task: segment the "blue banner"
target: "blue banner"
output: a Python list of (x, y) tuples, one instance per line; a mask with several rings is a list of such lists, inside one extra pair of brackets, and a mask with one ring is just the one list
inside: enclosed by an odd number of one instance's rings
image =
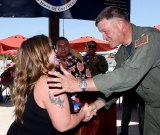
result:
[(130, 16), (130, 0), (1, 0), (0, 3), (0, 17), (50, 17), (55, 18), (74, 19), (93, 20), (95, 20), (97, 16), (101, 11), (103, 9), (107, 6), (115, 5), (120, 7), (123, 8)]

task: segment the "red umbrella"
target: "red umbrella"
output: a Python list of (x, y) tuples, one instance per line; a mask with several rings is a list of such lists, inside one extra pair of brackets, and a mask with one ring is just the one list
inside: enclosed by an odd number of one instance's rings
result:
[(8, 50), (6, 51), (1, 51), (0, 54), (7, 54), (16, 55), (17, 54), (17, 50)]
[(156, 25), (158, 26), (154, 26), (154, 28), (158, 28), (156, 29), (160, 30), (160, 25)]
[(1, 51), (14, 50), (18, 49), (21, 44), (25, 39), (26, 41), (26, 38), (21, 35), (16, 35), (14, 36), (13, 36), (0, 40)]
[(69, 42), (72, 48), (78, 50), (80, 52), (85, 52), (85, 47), (87, 42), (91, 41), (95, 41), (97, 44), (97, 52), (108, 51), (113, 49), (114, 48), (110, 48), (109, 44), (108, 44), (104, 41), (93, 37), (87, 36), (83, 37), (81, 37), (77, 39), (73, 40), (72, 40)]

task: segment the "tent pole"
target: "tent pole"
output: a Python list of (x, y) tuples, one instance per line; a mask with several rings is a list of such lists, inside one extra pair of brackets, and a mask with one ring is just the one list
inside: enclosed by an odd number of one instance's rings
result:
[(64, 28), (64, 18), (63, 21), (63, 37), (65, 37)]
[(56, 40), (59, 36), (59, 18), (51, 18), (50, 16), (49, 21), (49, 36), (51, 39), (53, 44), (55, 44)]

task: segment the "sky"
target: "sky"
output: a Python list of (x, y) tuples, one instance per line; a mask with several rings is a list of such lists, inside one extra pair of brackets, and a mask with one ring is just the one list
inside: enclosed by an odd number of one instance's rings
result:
[[(13, 35), (20, 34), (28, 38), (35, 35), (39, 34), (43, 34), (48, 35), (48, 18), (8, 18), (0, 17), (0, 39), (6, 38)], [(160, 4), (160, 0), (131, 0), (131, 13), (130, 18), (131, 22), (137, 25), (142, 26), (153, 26), (160, 25), (160, 7), (159, 9)], [(70, 40), (73, 40), (80, 37), (85, 36), (90, 36), (102, 39), (102, 37), (100, 33), (96, 27), (94, 21), (90, 21), (71, 19), (66, 19), (62, 20), (61, 18), (60, 23), (60, 36), (64, 36)]]

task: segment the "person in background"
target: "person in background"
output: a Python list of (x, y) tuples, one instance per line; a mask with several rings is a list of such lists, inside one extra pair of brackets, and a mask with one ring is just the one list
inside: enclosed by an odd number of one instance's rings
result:
[[(129, 22), (128, 16), (121, 8), (114, 6), (109, 6), (104, 9), (98, 16), (96, 20), (96, 25), (98, 29), (102, 34), (104, 38), (112, 49), (120, 45), (121, 45), (118, 51), (120, 54), (121, 63), (119, 67), (110, 73), (103, 74), (97, 75), (92, 78), (89, 78), (83, 81), (79, 79), (75, 78), (69, 73), (61, 66), (61, 70), (63, 71), (64, 75), (60, 74), (56, 72), (48, 72), (58, 77), (59, 78), (49, 78), (46, 80), (53, 82), (57, 82), (48, 86), (61, 87), (61, 89), (55, 89), (54, 92), (55, 95), (64, 92), (78, 92), (85, 91), (100, 91), (105, 94), (106, 97), (108, 97), (114, 93), (120, 93), (129, 90), (137, 85), (136, 93), (141, 96), (145, 103), (144, 130), (143, 135), (156, 135), (160, 134), (160, 97), (160, 75), (160, 59), (159, 55), (160, 49), (160, 31), (154, 28), (150, 27), (143, 27), (137, 26)], [(103, 101), (96, 104), (98, 107), (108, 106), (107, 102)], [(132, 49), (129, 57), (128, 58), (127, 46), (131, 45)], [(113, 104), (116, 100), (116, 98), (111, 98)]]
[[(92, 77), (91, 74), (92, 70), (91, 72), (89, 69), (86, 65), (85, 61), (83, 61), (83, 58), (80, 53), (70, 47), (69, 41), (64, 37), (59, 37), (56, 42), (57, 57), (64, 68), (74, 76), (77, 78), (85, 79), (88, 78)], [(88, 123), (83, 123), (79, 125), (79, 129), (75, 130), (76, 131), (72, 130), (72, 134), (74, 131), (76, 135), (81, 135), (79, 134), (88, 135), (92, 135), (101, 134), (109, 133), (109, 131), (103, 130), (102, 131), (103, 127), (99, 128), (99, 126), (103, 123), (99, 124), (99, 122), (104, 120), (103, 124), (104, 123), (106, 123), (105, 119), (101, 116), (107, 115), (105, 109), (102, 109), (101, 112), (97, 113), (98, 117), (98, 118), (94, 119), (90, 122)], [(95, 93), (78, 93), (68, 94), (69, 100), (70, 98), (72, 102), (74, 107), (72, 108), (75, 108), (70, 111), (73, 113), (77, 113), (81, 107), (81, 104), (83, 104), (86, 102), (93, 108), (95, 108), (94, 104), (91, 104), (94, 102), (99, 99), (96, 98), (104, 97), (101, 92), (97, 92)], [(99, 70), (99, 74), (100, 72), (104, 73), (105, 72), (104, 69), (103, 70)], [(101, 131), (98, 130), (102, 129), (101, 130)], [(98, 72), (97, 70), (96, 73)]]
[(97, 55), (96, 53), (97, 43), (94, 41), (89, 41), (88, 43), (87, 41), (86, 48), (86, 53), (83, 58), (85, 63), (89, 68), (91, 72), (92, 77), (93, 76), (97, 75), (101, 73), (103, 74), (107, 72), (108, 70), (108, 65), (107, 61), (105, 57), (101, 55)]
[[(71, 49), (68, 39), (67, 39), (64, 37), (59, 37), (56, 42), (57, 58), (64, 68), (74, 76), (77, 78), (85, 79), (92, 76), (89, 70), (85, 64), (84, 64), (82, 60), (83, 58), (80, 53), (76, 51), (73, 49)], [(77, 93), (73, 94), (68, 94), (69, 98), (73, 104), (73, 107), (71, 111), (72, 113), (76, 112), (75, 113), (79, 112), (80, 108), (81, 105), (80, 100), (77, 94)]]
[[(91, 75), (90, 71), (87, 67), (83, 62), (83, 58), (81, 54), (75, 50), (71, 48), (68, 40), (64, 37), (59, 37), (56, 42), (57, 57), (59, 61), (65, 69), (69, 72), (74, 76), (77, 78), (80, 78), (85, 79), (89, 77), (91, 77)], [(88, 98), (90, 98), (90, 95), (81, 93), (77, 93), (69, 94), (69, 93), (67, 94), (70, 100), (71, 104), (71, 113), (78, 113), (82, 105), (86, 102), (88, 102)], [(72, 134), (79, 135), (84, 134), (82, 135), (87, 135), (87, 133), (88, 131), (92, 133), (94, 132), (90, 131), (94, 129), (87, 130), (89, 129), (88, 123), (86, 129), (84, 129), (84, 125), (82, 122), (78, 127), (72, 130), (71, 131)], [(93, 104), (92, 107), (94, 107)]]
[(8, 102), (10, 100), (10, 96), (13, 90), (13, 81), (15, 68), (15, 64), (14, 63), (8, 67), (1, 75), (1, 84), (0, 88), (2, 93), (5, 89), (6, 91), (8, 87), (9, 89), (10, 90), (6, 92), (5, 98), (4, 99), (2, 95), (2, 100), (0, 100), (0, 101), (4, 102)]
[(55, 70), (55, 65), (58, 64), (54, 50), (52, 49), (52, 45), (51, 41), (47, 36), (43, 35), (38, 35), (33, 37), (32, 37), (23, 42), (21, 46), (18, 50), (15, 68), (14, 88), (12, 96), (12, 102), (15, 107), (14, 112), (15, 117), (15, 121), (13, 122), (8, 130), (7, 135), (58, 135), (65, 134), (65, 131), (75, 127), (83, 120), (87, 120), (91, 110), (87, 103), (85, 104), (77, 114), (71, 114), (70, 109), (70, 104), (66, 92), (60, 95), (54, 96), (53, 91), (48, 88), (47, 81), (48, 71)]

